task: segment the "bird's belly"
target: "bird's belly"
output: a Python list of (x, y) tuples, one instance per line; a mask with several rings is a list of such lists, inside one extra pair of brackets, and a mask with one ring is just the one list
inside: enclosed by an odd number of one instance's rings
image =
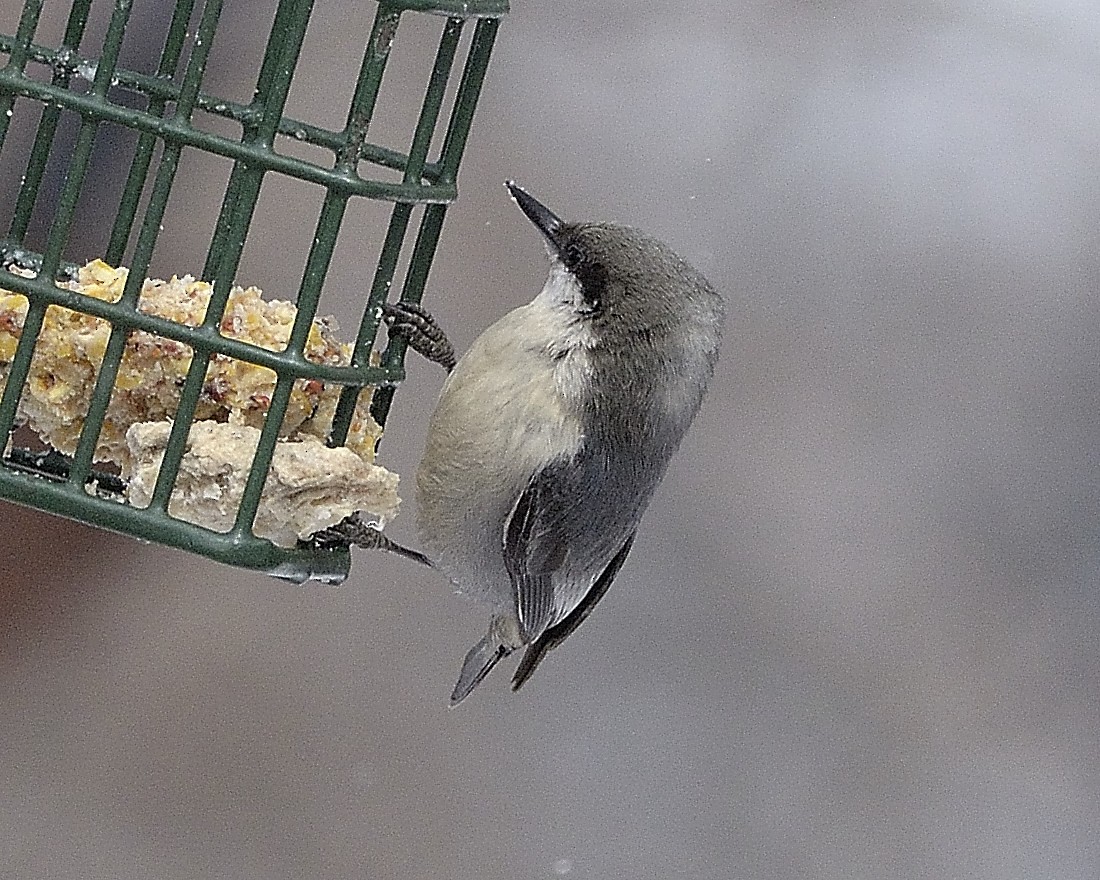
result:
[(506, 518), (533, 475), (550, 462), (571, 454), (581, 445), (581, 427), (558, 388), (553, 372), (533, 356), (513, 358), (514, 369), (505, 372), (478, 370), (480, 358), (486, 355), (475, 346), (447, 381), (429, 425), (425, 455), (417, 474), (417, 519), (421, 544), (434, 563), (449, 576), (461, 593), (514, 613), (515, 597), (503, 558), (503, 531)]

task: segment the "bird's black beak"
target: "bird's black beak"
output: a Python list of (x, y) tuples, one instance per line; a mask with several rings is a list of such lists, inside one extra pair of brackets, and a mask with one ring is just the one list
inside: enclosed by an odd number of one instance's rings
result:
[(519, 186), (513, 181), (509, 180), (505, 184), (515, 202), (533, 224), (538, 228), (545, 238), (552, 252), (556, 254), (559, 248), (561, 231), (564, 224), (557, 216), (544, 205)]

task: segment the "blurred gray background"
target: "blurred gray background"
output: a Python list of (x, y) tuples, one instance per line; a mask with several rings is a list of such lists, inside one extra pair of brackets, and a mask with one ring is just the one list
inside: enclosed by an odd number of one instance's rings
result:
[[(500, 670), (455, 712), (446, 703), (464, 652), (484, 632), (485, 612), (453, 596), (441, 576), (396, 559), (360, 554), (343, 588), (295, 587), (4, 505), (0, 578), (0, 875), (57, 878), (986, 878), (990, 880), (1100, 877), (1100, 304), (1100, 6), (1079, 0), (930, 1), (894, 5), (847, 2), (517, 2), (503, 27), (426, 300), (462, 350), (494, 318), (535, 294), (546, 270), (542, 246), (500, 184), (513, 176), (567, 217), (628, 221), (664, 237), (728, 296), (730, 322), (715, 387), (647, 517), (629, 563), (593, 618), (514, 696)], [(319, 0), (289, 111), (338, 125), (350, 93), (340, 66), (361, 49), (375, 4)], [(312, 192), (267, 189), (240, 279), (292, 296), (318, 203)], [(186, 162), (154, 271), (198, 272), (228, 168)], [(273, 3), (228, 4), (206, 88), (247, 100)], [(442, 372), (413, 360), (382, 449), (382, 461), (411, 479)], [(363, 251), (347, 235), (330, 278), (331, 312), (352, 316), (377, 256), (376, 210), (363, 208)], [(426, 69), (403, 59), (439, 34), (436, 22), (399, 34), (389, 78), (394, 146), (402, 146)], [(123, 63), (151, 70), (167, 6), (141, 0)], [(68, 257), (83, 260), (101, 252), (105, 214), (89, 200)], [(23, 167), (16, 134), (0, 159), (0, 198), (12, 199)], [(115, 182), (128, 161), (105, 134), (96, 148), (102, 180)], [(411, 496), (390, 534), (415, 544)], [(14, 33), (20, 4), (0, 0), (0, 32)], [(57, 40), (62, 2), (44, 18), (41, 41)]]

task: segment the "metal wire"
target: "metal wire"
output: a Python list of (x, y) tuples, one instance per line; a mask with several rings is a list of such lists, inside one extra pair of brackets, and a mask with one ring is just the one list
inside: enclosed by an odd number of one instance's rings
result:
[[(67, 461), (14, 448), (0, 463), (0, 497), (131, 535), (296, 580), (343, 580), (350, 566), (347, 552), (305, 546), (286, 551), (254, 536), (251, 530), (295, 380), (313, 378), (343, 386), (329, 442), (345, 443), (360, 390), (377, 385), (371, 414), (383, 424), (403, 370), (404, 344), (392, 339), (377, 367), (370, 363), (381, 305), (394, 282), (415, 206), (425, 206), (401, 289), (402, 299), (420, 302), (448, 204), (457, 197), (456, 176), (506, 0), (381, 0), (367, 39), (344, 127), (331, 130), (283, 115), (314, 0), (279, 0), (250, 103), (241, 105), (203, 90), (206, 61), (217, 33), (223, 0), (178, 0), (166, 32), (156, 73), (151, 76), (117, 68), (133, 2), (115, 0), (101, 46), (82, 48), (92, 0), (73, 0), (61, 43), (47, 47), (34, 41), (45, 0), (26, 0), (15, 35), (0, 35), (0, 130), (0, 163), (14, 161), (3, 153), (16, 101), (27, 100), (43, 106), (5, 236), (0, 242), (0, 287), (26, 295), (30, 303), (0, 402), (0, 437), (9, 438), (47, 307), (57, 306), (110, 321), (111, 332), (74, 455)], [(217, 354), (273, 369), (278, 378), (233, 529), (225, 535), (172, 518), (167, 511), (210, 358)], [(222, 336), (219, 328), (267, 176), (282, 175), (324, 188), (324, 196), (297, 295), (297, 315), (286, 350), (275, 352)], [(149, 508), (137, 509), (118, 501), (117, 478), (93, 471), (93, 457), (129, 334), (138, 329), (191, 347), (192, 358)], [(229, 158), (233, 165), (201, 276), (214, 287), (203, 325), (193, 328), (138, 311), (138, 296), (155, 248), (181, 157), (190, 150)], [(358, 197), (395, 202), (348, 366), (322, 366), (306, 360), (305, 347), (349, 202)], [(103, 257), (118, 266), (133, 241), (129, 276), (119, 302), (106, 302), (55, 286), (75, 268), (63, 259), (100, 127), (121, 126), (139, 133)], [(407, 154), (369, 142), (369, 134), (390, 52), (404, 16), (421, 13), (444, 15), (439, 46)], [(28, 231), (42, 200), (46, 167), (59, 149), (55, 138), (64, 112), (81, 120), (41, 254), (26, 246)], [(333, 157), (330, 167), (279, 152), (280, 137), (320, 147)], [(436, 161), (429, 158), (456, 62), (463, 70)], [(240, 137), (219, 135), (195, 126), (196, 114), (236, 122)], [(376, 179), (376, 168), (401, 171), (401, 182)], [(458, 57), (465, 27), (474, 29), (465, 58)], [(33, 279), (9, 270), (12, 264), (36, 269)], [(119, 95), (141, 98), (140, 109), (120, 103)], [(48, 82), (33, 73), (48, 68)], [(200, 19), (190, 34), (197, 5)]]

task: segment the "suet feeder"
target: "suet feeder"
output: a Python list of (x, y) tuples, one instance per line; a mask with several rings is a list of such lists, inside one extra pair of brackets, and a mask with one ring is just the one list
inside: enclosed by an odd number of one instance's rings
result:
[[(166, 21), (157, 69), (146, 73), (121, 68), (120, 52), (136, 1), (115, 0), (101, 40), (88, 38), (92, 0), (72, 1), (60, 40), (48, 46), (36, 39), (45, 0), (26, 0), (14, 35), (0, 35), (0, 166), (23, 176), (0, 237), (0, 296), (19, 306), (0, 318), (0, 438), (0, 498), (72, 519), (292, 580), (342, 581), (350, 567), (348, 550), (257, 537), (257, 515), (289, 421), (319, 422), (318, 408), (328, 407), (316, 443), (324, 450), (350, 447), (362, 421), (385, 422), (395, 386), (403, 377), (404, 344), (395, 337), (379, 356), (374, 347), (382, 307), (392, 287), (402, 300), (419, 303), (448, 206), (457, 197), (457, 173), (506, 0), (402, 0), (378, 3), (358, 66), (344, 72), (354, 87), (342, 129), (284, 115), (314, 3), (310, 0), (281, 0), (268, 14), (270, 28), (250, 103), (237, 102), (204, 89), (204, 72), (219, 31), (221, 0), (178, 0)], [(255, 340), (233, 323), (249, 292), (234, 288), (246, 239), (264, 231), (257, 205), (264, 182), (278, 176), (293, 178), (324, 194), (292, 309), (280, 314), (286, 331), (278, 346)], [(220, 530), (174, 511), (198, 422), (217, 432), (218, 420), (201, 421), (222, 387), (210, 377), (228, 363), (271, 377), (255, 425), (226, 425), (252, 434), (228, 526)], [(198, 298), (200, 309), (189, 317), (149, 306), (147, 276), (182, 157), (232, 164), (200, 276), (180, 282), (169, 292)], [(441, 34), (407, 150), (385, 148), (370, 137), (390, 52), (402, 51), (401, 26), (419, 16), (431, 16)], [(101, 463), (112, 432), (133, 443), (128, 426), (111, 423), (118, 399), (146, 381), (171, 386), (171, 403), (160, 424), (156, 465), (140, 503), (125, 469)], [(378, 255), (353, 342), (333, 349), (316, 310), (340, 234), (375, 244)], [(126, 156), (111, 155), (112, 167), (125, 169), (120, 198), (102, 210), (111, 227), (104, 253), (75, 255), (67, 250), (85, 183), (95, 178), (96, 135), (109, 126), (133, 132)], [(23, 441), (32, 380), (61, 399), (54, 377), (39, 376), (51, 356), (56, 363), (82, 358), (89, 377), (74, 418), (63, 420), (68, 442), (37, 445)], [(340, 229), (350, 202), (359, 198), (392, 203), (387, 227)], [(72, 325), (85, 346), (77, 355), (67, 347), (43, 350), (60, 325)], [(151, 347), (157, 377), (133, 376), (136, 339)], [(38, 111), (26, 151), (11, 135), (28, 103)], [(59, 190), (49, 193), (47, 168), (60, 165)], [(300, 158), (302, 143), (319, 148), (317, 161)], [(69, 121), (76, 137), (58, 137), (59, 124)], [(259, 4), (249, 4), (249, 13), (262, 28)], [(34, 217), (45, 231), (37, 237), (29, 233)]]

